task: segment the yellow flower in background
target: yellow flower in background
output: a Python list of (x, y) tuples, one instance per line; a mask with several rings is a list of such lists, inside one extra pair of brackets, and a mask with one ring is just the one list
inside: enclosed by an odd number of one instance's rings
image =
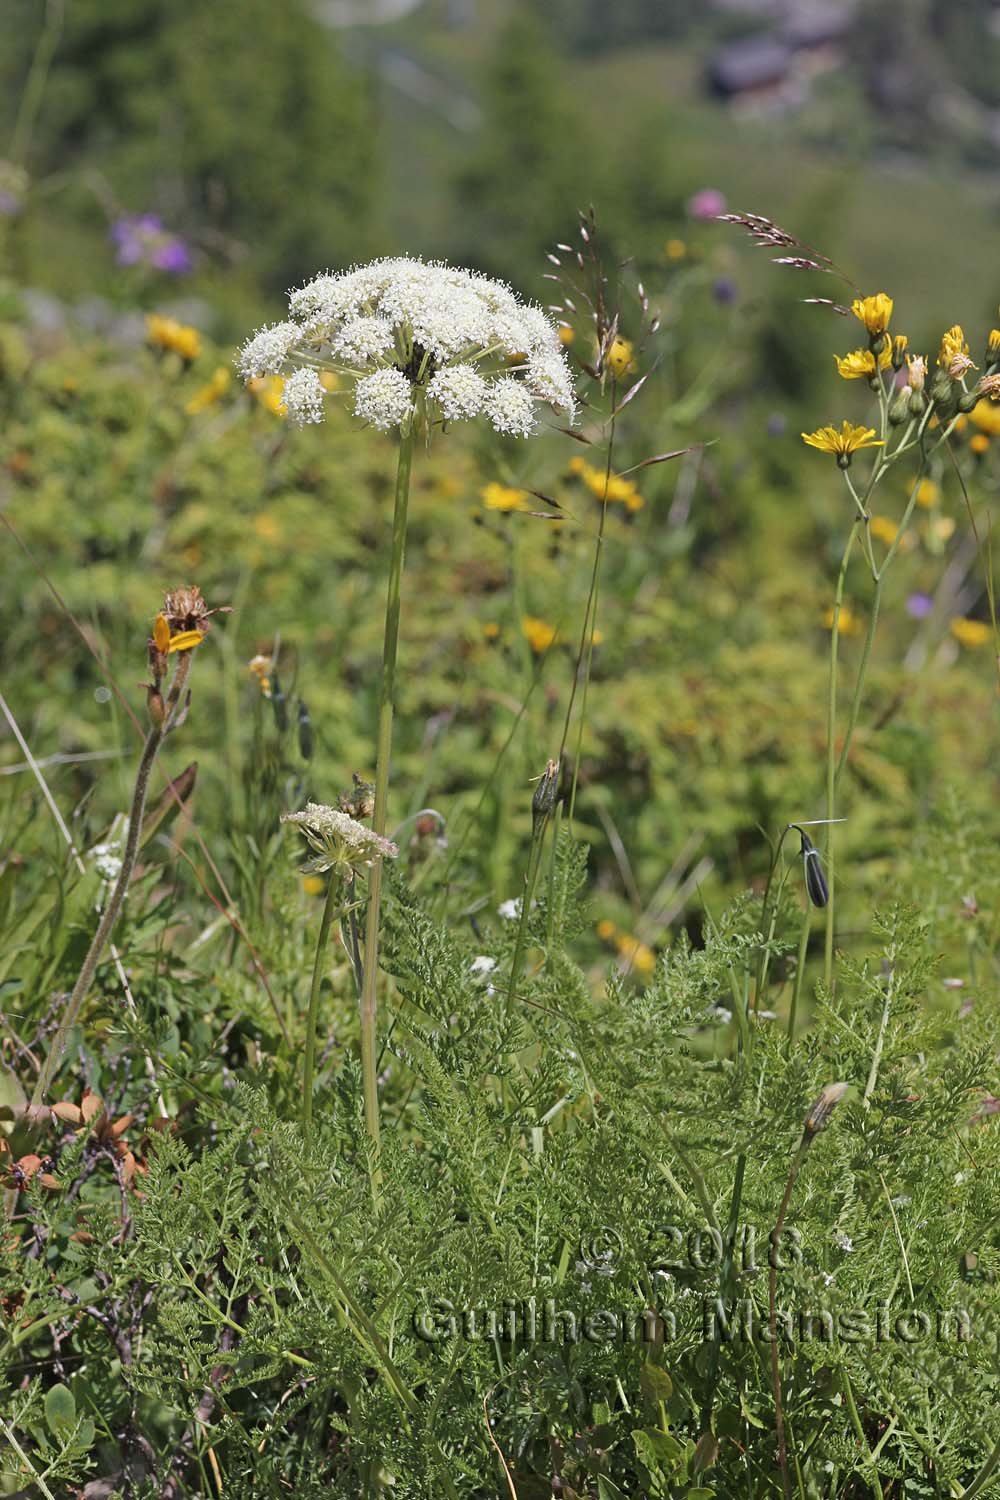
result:
[(558, 337), (560, 342), (566, 346), (571, 345), (574, 341), (575, 337), (575, 333), (573, 329), (565, 325), (561, 325), (558, 329)]
[(1000, 408), (988, 399), (979, 400), (969, 415), (972, 423), (981, 432), (991, 436), (1000, 436)]
[(197, 329), (188, 325), (184, 325), (174, 319), (153, 314), (146, 318), (147, 340), (167, 351), (177, 353), (187, 362), (193, 362), (198, 356), (201, 349), (200, 335)]
[(944, 542), (948, 541), (955, 532), (956, 524), (954, 518), (947, 516), (939, 516), (932, 521), (931, 528), (932, 535), (937, 541)]
[(679, 238), (671, 238), (666, 242), (665, 249), (666, 257), (670, 260), (676, 261), (684, 258), (687, 252), (686, 242)]
[(325, 889), (325, 883), (322, 877), (318, 875), (306, 875), (302, 877), (301, 882), (303, 892), (309, 895), (318, 895), (323, 893)]
[(886, 517), (877, 515), (870, 518), (870, 531), (872, 535), (889, 545), (895, 541), (898, 534), (898, 525)]
[(984, 454), (989, 450), (990, 444), (990, 437), (986, 434), (981, 432), (973, 435), (969, 445), (971, 450), (978, 455)]
[(252, 524), (255, 534), (264, 541), (275, 543), (281, 539), (281, 526), (274, 516), (267, 512), (263, 512), (254, 517)]
[[(838, 630), (840, 634), (856, 636), (862, 634), (863, 628), (860, 618), (846, 605), (841, 605)], [(825, 612), (824, 621), (826, 628), (832, 630), (835, 610), (831, 607)]]
[(259, 404), (274, 415), (281, 416), (287, 415), (283, 399), (284, 379), (276, 374), (252, 379), (248, 383), (248, 387)]
[(270, 676), (273, 666), (272, 658), (265, 655), (257, 654), (248, 664), (248, 671), (256, 678), (262, 695), (270, 698), (271, 683)]
[(823, 427), (809, 434), (803, 432), (801, 436), (805, 443), (821, 451), (833, 454), (846, 463), (854, 452), (864, 448), (882, 446), (882, 440), (876, 440), (874, 429), (852, 425), (845, 418), (839, 431), (832, 426)]
[(495, 481), (487, 483), (481, 490), (480, 494), (484, 504), (487, 509), (505, 512), (530, 510), (530, 500), (528, 492), (503, 485)]
[(961, 325), (953, 325), (943, 336), (937, 360), (938, 365), (948, 369), (958, 356), (969, 356), (969, 346), (964, 337), (964, 333)]
[(864, 325), (870, 336), (875, 336), (886, 332), (894, 306), (893, 299), (881, 291), (880, 293), (856, 300), (852, 303), (852, 312)]
[[(846, 380), (874, 376), (876, 372), (876, 362), (874, 354), (869, 350), (858, 349), (843, 357), (834, 355), (839, 375)], [(883, 370), (892, 364), (892, 348), (887, 344), (878, 357), (878, 369)]]
[(568, 466), (571, 473), (581, 478), (597, 499), (606, 500), (610, 503), (622, 503), (631, 513), (643, 508), (644, 501), (632, 481), (620, 475), (614, 474), (606, 474), (605, 470), (589, 464), (581, 458), (573, 458)]
[(606, 365), (616, 378), (620, 378), (635, 368), (633, 357), (633, 346), (632, 342), (619, 336), (614, 339), (608, 350), (606, 358)]
[(522, 632), (528, 641), (532, 650), (539, 654), (545, 651), (556, 641), (558, 634), (557, 629), (538, 617), (526, 616), (521, 620)]
[(919, 485), (916, 495), (916, 503), (923, 508), (931, 508), (940, 500), (940, 488), (932, 479), (924, 478)]
[(330, 371), (322, 371), (319, 375), (319, 381), (322, 388), (326, 391), (333, 392), (339, 389), (340, 382), (337, 373)]
[(483, 625), (483, 635), (488, 640), (494, 640), (498, 638), (500, 634), (500, 625), (494, 622), (488, 622)]
[(656, 958), (654, 952), (645, 944), (635, 937), (622, 933), (616, 938), (616, 945), (620, 958), (627, 964), (639, 972), (645, 974), (653, 972), (656, 966)]
[(601, 919), (596, 925), (595, 931), (600, 938), (604, 941), (612, 941), (617, 935), (618, 930), (614, 922), (608, 919)]
[(227, 367), (219, 366), (214, 372), (209, 382), (202, 386), (186, 404), (185, 410), (188, 415), (195, 415), (215, 404), (228, 389), (232, 379), (231, 372)]
[(991, 626), (987, 623), (966, 618), (955, 618), (950, 623), (950, 631), (960, 644), (966, 647), (973, 648), (983, 645), (991, 640), (993, 634)]

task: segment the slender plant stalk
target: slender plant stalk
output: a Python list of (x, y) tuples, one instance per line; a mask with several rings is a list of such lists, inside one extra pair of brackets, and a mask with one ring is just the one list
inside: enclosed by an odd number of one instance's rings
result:
[[(392, 535), (392, 547), (386, 606), (380, 707), (378, 729), (373, 829), (380, 837), (386, 835), (388, 786), (390, 769), (395, 677), (400, 615), (401, 583), (404, 561), (408, 504), (414, 437), (412, 429), (400, 438)], [(372, 866), (369, 885), (361, 1003), (361, 1047), (366, 1126), (377, 1156), (380, 1140), (380, 1130), (376, 1067), (377, 964), (382, 882), (381, 861), (376, 861)], [(381, 1175), (376, 1160), (371, 1182), (376, 1199), (380, 1196)]]
[(348, 909), (346, 905), (334, 914), (334, 900), (340, 886), (340, 876), (332, 872), (327, 889), (314, 961), (307, 1017), (303, 1076), (302, 1127), (307, 1152), (311, 1144), (312, 1128), (312, 1110), (319, 1002), (324, 959), (333, 922), (342, 920)]
[(849, 558), (862, 521), (856, 520), (852, 527), (843, 555), (838, 575), (832, 621), (829, 678), (827, 739), (826, 794), (826, 817), (828, 823), (825, 849), (829, 895), (826, 915), (824, 981), (828, 989), (832, 981), (835, 910), (835, 869), (834, 864), (836, 769), (837, 666), (839, 641), (839, 625)]
[(512, 960), (504, 1009), (505, 1020), (509, 1019), (527, 948), (527, 928), (540, 868), (542, 848), (547, 820), (542, 820), (533, 830), (519, 918), (514, 952)]
[(775, 1406), (775, 1421), (778, 1440), (778, 1454), (785, 1500), (790, 1500), (792, 1491), (789, 1471), (786, 1434), (782, 1406), (780, 1362), (777, 1345), (777, 1257), (781, 1234), (797, 1177), (811, 1141), (810, 1134), (804, 1133), (790, 1169), (771, 1242), (769, 1277), (769, 1327), (772, 1380)]
[(802, 921), (793, 990), (787, 1025), (787, 1036), (789, 1043), (793, 1041), (798, 1007), (803, 981), (811, 922), (811, 905), (807, 899)]
[(147, 734), (137, 772), (129, 818), (129, 824), (120, 873), (106, 906), (46, 1058), (40, 1070), (31, 1099), (32, 1108), (42, 1104), (61, 1061), (69, 1035), (94, 980), (99, 961), (120, 914), (136, 862), (151, 771), (158, 752), (172, 725), (190, 669), (191, 651), (186, 651), (179, 654), (173, 681), (166, 700), (162, 721), (151, 726)]

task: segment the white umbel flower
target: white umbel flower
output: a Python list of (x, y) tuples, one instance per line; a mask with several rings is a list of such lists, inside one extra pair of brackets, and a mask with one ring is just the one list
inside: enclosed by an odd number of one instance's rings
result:
[(322, 873), (334, 869), (346, 874), (349, 870), (358, 871), (372, 865), (379, 859), (395, 857), (398, 853), (397, 846), (340, 810), (323, 804), (309, 803), (303, 811), (282, 814), (281, 821), (293, 824), (300, 828), (315, 855), (302, 866), (303, 873)]
[[(556, 325), (540, 307), (525, 304), (506, 284), (456, 267), (404, 257), (381, 260), (340, 273), (323, 273), (290, 295), (290, 319), (260, 331), (243, 346), (236, 361), (245, 379), (284, 373), (294, 367), (334, 371), (354, 384), (353, 409), (358, 416), (380, 430), (408, 429), (413, 422), (455, 421), (484, 415), (499, 433), (526, 437), (536, 428), (537, 407), (544, 404), (572, 417), (574, 397), (571, 373)], [(317, 387), (301, 382), (298, 420), (318, 421), (323, 409), (313, 398)]]
[(384, 368), (363, 376), (356, 382), (354, 408), (355, 414), (379, 430), (385, 431), (405, 425), (412, 415), (413, 405), (411, 384), (402, 372), (392, 368)]
[(323, 407), (324, 390), (318, 375), (314, 369), (304, 367), (294, 371), (285, 379), (282, 390), (281, 399), (290, 420), (298, 426), (321, 422), (324, 416)]

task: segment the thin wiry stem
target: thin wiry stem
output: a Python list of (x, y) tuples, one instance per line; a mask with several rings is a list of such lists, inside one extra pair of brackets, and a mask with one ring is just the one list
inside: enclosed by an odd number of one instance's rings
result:
[[(378, 729), (373, 829), (379, 835), (385, 838), (394, 704), (394, 693), (408, 505), (414, 438), (412, 428), (400, 438), (395, 495), (390, 566), (386, 606), (380, 706)], [(369, 883), (361, 1007), (361, 1047), (366, 1126), (376, 1155), (372, 1176), (372, 1192), (378, 1202), (381, 1189), (381, 1175), (377, 1159), (380, 1142), (380, 1129), (376, 1066), (377, 967), (382, 880), (381, 860), (373, 863)]]
[(136, 861), (150, 776), (156, 756), (173, 723), (190, 668), (191, 652), (180, 653), (161, 722), (152, 726), (148, 732), (137, 772), (121, 869), (106, 906), (44, 1063), (40, 1071), (31, 1100), (32, 1108), (42, 1104), (61, 1061), (69, 1035), (93, 982), (100, 958), (121, 912)]

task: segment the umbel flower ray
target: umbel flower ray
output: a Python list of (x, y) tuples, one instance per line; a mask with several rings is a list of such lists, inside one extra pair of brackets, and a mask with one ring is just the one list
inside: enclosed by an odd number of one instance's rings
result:
[(573, 381), (556, 325), (540, 307), (523, 302), (506, 284), (464, 269), (403, 257), (379, 260), (344, 272), (318, 275), (290, 295), (288, 319), (258, 331), (240, 349), (236, 363), (246, 382), (267, 375), (286, 375), (283, 399), (289, 418), (300, 425), (322, 421), (328, 392), (320, 377), (324, 370), (338, 373), (353, 392), (353, 413), (378, 430), (408, 432), (416, 425), (467, 420), (482, 415), (501, 434), (523, 437), (535, 430), (537, 408), (548, 405), (571, 416), (574, 406)]

